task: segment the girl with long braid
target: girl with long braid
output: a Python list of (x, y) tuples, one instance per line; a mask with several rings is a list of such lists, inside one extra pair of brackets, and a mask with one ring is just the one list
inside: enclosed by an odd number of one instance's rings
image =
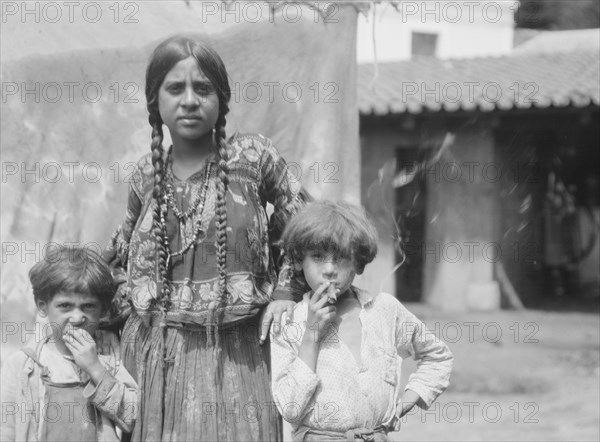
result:
[[(161, 43), (153, 52), (146, 71), (146, 98), (152, 135), (151, 152), (139, 161), (130, 189), (126, 217), (115, 233), (104, 256), (113, 266), (113, 275), (122, 282), (112, 316), (113, 323), (125, 321), (121, 334), (122, 361), (141, 387), (137, 423), (130, 437), (135, 441), (158, 440), (252, 440), (257, 441), (282, 440), (281, 423), (270, 392), (269, 345), (261, 345), (272, 320), (279, 321), (284, 310), (292, 311), (294, 297), (288, 283), (277, 287), (277, 277), (271, 247), (288, 219), (302, 204), (300, 186), (287, 171), (287, 166), (269, 140), (259, 135), (236, 135), (227, 141), (225, 128), (230, 91), (227, 73), (219, 54), (193, 37), (175, 36)], [(168, 128), (173, 143), (170, 148), (163, 147), (163, 125)], [(274, 212), (269, 223), (265, 210), (267, 201), (273, 204)]]

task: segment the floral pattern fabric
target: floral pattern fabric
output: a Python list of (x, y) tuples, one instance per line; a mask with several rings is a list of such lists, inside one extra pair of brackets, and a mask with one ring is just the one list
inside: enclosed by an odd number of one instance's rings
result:
[[(239, 135), (228, 144), (229, 183), (226, 196), (227, 218), (227, 249), (228, 295), (222, 315), (224, 324), (255, 315), (272, 299), (294, 299), (290, 285), (274, 293), (277, 283), (276, 266), (270, 249), (279, 237), (286, 221), (301, 203), (300, 183), (289, 170), (270, 140), (260, 135)], [(121, 282), (112, 317), (127, 316), (132, 306), (145, 322), (150, 323), (153, 316), (159, 315), (154, 302), (160, 289), (156, 276), (156, 253), (153, 232), (153, 214), (156, 204), (152, 196), (154, 173), (150, 153), (139, 160), (131, 185), (125, 219), (113, 237), (104, 257), (112, 264), (117, 281)], [(169, 279), (172, 286), (170, 304), (167, 314), (167, 322), (205, 325), (209, 319), (209, 310), (219, 299), (216, 249), (215, 205), (217, 197), (217, 178), (214, 172), (209, 178), (204, 209), (182, 224), (170, 209), (166, 220), (168, 240), (172, 253), (182, 249), (191, 240), (196, 223), (200, 222), (202, 231), (197, 243), (183, 255), (172, 258)], [(174, 198), (181, 212), (187, 211), (190, 202), (195, 200), (204, 182), (205, 170), (200, 170), (184, 181), (174, 177)], [(266, 203), (274, 204), (274, 212), (269, 223), (266, 211)], [(211, 170), (217, 171), (215, 162)]]
[[(140, 385), (140, 401), (136, 423), (131, 436), (131, 441), (210, 441), (227, 440), (282, 441), (281, 422), (270, 391), (270, 347), (259, 342), (259, 310), (272, 299), (293, 299), (295, 290), (291, 284), (275, 290), (277, 280), (275, 264), (271, 249), (278, 239), (286, 221), (302, 203), (300, 185), (288, 172), (286, 164), (269, 140), (259, 135), (243, 135), (232, 138), (228, 146), (229, 183), (226, 197), (227, 219), (227, 272), (228, 296), (216, 336), (208, 332), (209, 310), (219, 295), (216, 255), (215, 205), (217, 197), (217, 177), (209, 176), (204, 207), (182, 224), (170, 209), (165, 221), (171, 253), (181, 250), (191, 241), (197, 221), (202, 225), (196, 245), (182, 255), (172, 258), (168, 278), (172, 286), (165, 327), (158, 327), (160, 315), (155, 301), (161, 282), (156, 276), (156, 253), (153, 232), (153, 168), (150, 155), (144, 156), (139, 162), (130, 191), (125, 219), (114, 235), (105, 255), (120, 286), (109, 319), (114, 326), (126, 319), (121, 335), (122, 362)], [(186, 180), (172, 179), (173, 198), (180, 212), (186, 213), (203, 189), (205, 170), (200, 170)], [(275, 208), (269, 220), (265, 208), (268, 202)]]

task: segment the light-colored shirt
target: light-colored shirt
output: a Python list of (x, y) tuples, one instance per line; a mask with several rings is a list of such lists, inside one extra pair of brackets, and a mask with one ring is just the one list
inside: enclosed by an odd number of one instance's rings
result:
[(405, 388), (415, 392), (421, 397), (417, 404), (426, 410), (448, 386), (453, 357), (447, 346), (431, 332), (393, 296), (382, 292), (375, 297), (352, 286), (361, 306), (359, 317), (361, 325), (360, 361), (356, 361), (348, 347), (337, 335), (333, 326), (327, 332), (320, 345), (315, 374), (298, 356), (304, 333), (315, 333), (306, 322), (308, 310), (308, 294), (296, 305), (293, 315), (293, 321), (282, 328), (281, 334), (272, 338), (272, 384), (274, 397), (283, 418), (292, 423), (296, 439), (309, 429), (343, 432), (356, 428), (375, 428), (383, 424), (389, 431), (400, 429), (397, 413), (400, 409), (401, 386), (399, 386), (402, 360), (410, 356), (419, 362), (417, 370), (411, 375)]
[[(98, 384), (94, 386), (88, 375), (55, 350), (51, 350), (47, 344), (47, 338), (38, 343), (31, 343), (30, 347), (38, 357), (41, 364), (49, 370), (50, 381), (58, 383), (77, 382), (88, 382), (83, 391), (83, 397), (91, 403), (101, 414), (101, 420), (96, 426), (98, 441), (120, 441), (120, 431), (131, 432), (137, 415), (138, 386), (126, 369), (109, 356), (99, 355), (99, 360), (107, 370)], [(28, 356), (22, 351), (17, 351), (6, 360), (2, 367), (0, 401), (2, 410), (0, 436), (0, 441), (19, 441), (40, 440), (44, 415), (48, 407), (45, 396), (45, 387), (41, 377), (41, 368)]]

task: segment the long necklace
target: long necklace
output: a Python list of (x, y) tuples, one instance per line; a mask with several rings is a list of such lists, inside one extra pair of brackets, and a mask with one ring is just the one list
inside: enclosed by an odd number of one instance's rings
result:
[(166, 219), (169, 206), (177, 217), (180, 224), (189, 218), (192, 219), (194, 214), (202, 214), (206, 200), (206, 196), (209, 186), (212, 163), (207, 163), (206, 170), (201, 190), (196, 198), (185, 213), (182, 213), (177, 206), (175, 200), (173, 193), (173, 187), (171, 183), (172, 179), (172, 173), (168, 174), (167, 190), (165, 198), (165, 202), (161, 205), (160, 211), (161, 223), (165, 245), (168, 252), (166, 264), (168, 269), (172, 257), (180, 256), (186, 253), (197, 241), (200, 236), (205, 233), (202, 228), (202, 218), (198, 217), (193, 235), (189, 242), (185, 245), (185, 237), (182, 238), (184, 245), (181, 250), (171, 253), (170, 245), (168, 240), (166, 224)]
[[(166, 184), (167, 191), (166, 194), (167, 203), (174, 213), (180, 222), (192, 217), (194, 214), (198, 213), (198, 209), (201, 201), (203, 201), (204, 196), (201, 191), (197, 195), (194, 201), (190, 205), (185, 213), (182, 213), (177, 206), (174, 196), (174, 191), (173, 186), (170, 178)], [(207, 180), (211, 167), (209, 163), (205, 177), (205, 183)], [(200, 207), (200, 212), (202, 209)]]

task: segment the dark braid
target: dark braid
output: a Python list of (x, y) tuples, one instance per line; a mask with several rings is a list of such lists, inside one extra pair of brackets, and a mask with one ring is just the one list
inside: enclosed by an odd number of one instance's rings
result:
[(215, 138), (218, 154), (218, 183), (216, 209), (216, 222), (217, 252), (216, 254), (219, 283), (220, 303), (225, 302), (227, 297), (227, 273), (226, 269), (227, 251), (227, 235), (226, 231), (227, 223), (226, 195), (228, 184), (228, 167), (227, 163), (228, 157), (226, 146), (225, 122), (226, 122), (224, 114), (222, 114), (217, 121), (215, 127)]
[(216, 254), (219, 290), (219, 296), (211, 316), (209, 331), (214, 326), (214, 354), (217, 365), (215, 368), (215, 381), (220, 383), (222, 379), (221, 350), (219, 328), (224, 311), (220, 308), (226, 305), (228, 293), (227, 290), (227, 223), (226, 194), (228, 186), (228, 154), (226, 146), (226, 135), (225, 128), (226, 120), (225, 115), (228, 111), (227, 103), (223, 103), (220, 114), (215, 126), (215, 135), (214, 137), (218, 155), (218, 173), (216, 206), (215, 210), (216, 226)]
[[(228, 104), (231, 98), (231, 92), (227, 72), (222, 60), (216, 51), (195, 36), (176, 35), (158, 45), (151, 56), (146, 72), (146, 88), (145, 92), (150, 125), (152, 126), (152, 163), (154, 168), (153, 209), (153, 232), (156, 243), (157, 303), (163, 314), (168, 310), (172, 285), (168, 278), (167, 258), (169, 251), (164, 217), (166, 210), (162, 209), (166, 205), (165, 176), (168, 163), (164, 159), (162, 124), (158, 107), (158, 97), (160, 88), (167, 74), (177, 63), (190, 57), (194, 57), (203, 73), (215, 87), (219, 102), (219, 113), (214, 129), (214, 143), (218, 161), (217, 192), (215, 208), (216, 240), (216, 255), (219, 293), (218, 300), (210, 307), (207, 333), (210, 337), (216, 331), (217, 340), (216, 347), (218, 351), (218, 327), (221, 317), (217, 318), (216, 313), (221, 311), (227, 300), (227, 220), (226, 197), (229, 171), (227, 163), (228, 158), (225, 127), (226, 121), (225, 117), (229, 110)], [(211, 328), (216, 325), (217, 331)]]
[(165, 304), (169, 298), (169, 285), (167, 281), (167, 252), (163, 227), (163, 223), (161, 219), (161, 207), (164, 197), (163, 185), (165, 170), (165, 163), (163, 157), (164, 150), (162, 144), (163, 138), (162, 121), (158, 112), (151, 111), (149, 118), (149, 122), (152, 127), (152, 141), (151, 145), (152, 157), (152, 162), (154, 170), (154, 183), (152, 195), (154, 201), (153, 214), (153, 225), (152, 232), (155, 239), (156, 251), (156, 266), (159, 277), (157, 287), (160, 291), (157, 295), (157, 301), (161, 309), (165, 311), (167, 306)]
[[(170, 293), (167, 278), (167, 259), (166, 229), (164, 225), (163, 214), (161, 208), (164, 198), (163, 183), (165, 175), (165, 163), (163, 157), (164, 149), (162, 145), (163, 138), (162, 121), (158, 110), (157, 95), (153, 99), (149, 99), (147, 107), (149, 111), (149, 122), (152, 128), (152, 139), (151, 148), (154, 173), (154, 183), (152, 195), (154, 201), (152, 234), (155, 240), (157, 283), (157, 297), (156, 302), (161, 312), (160, 324), (162, 331), (162, 365), (163, 378), (167, 377), (167, 366), (164, 362), (167, 358), (167, 350), (166, 341), (167, 337), (166, 316)], [(162, 398), (164, 410), (165, 404), (165, 394)]]

